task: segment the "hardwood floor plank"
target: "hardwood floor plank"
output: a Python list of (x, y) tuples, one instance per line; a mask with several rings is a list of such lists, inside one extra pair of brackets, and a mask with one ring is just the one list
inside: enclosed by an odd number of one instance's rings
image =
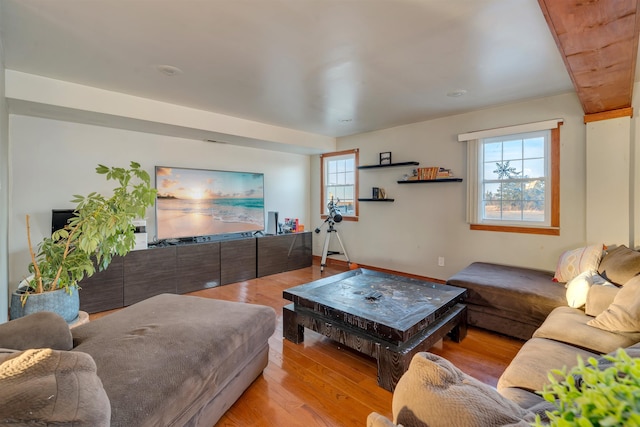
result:
[(292, 391), (299, 397), (304, 400), (306, 405), (316, 413), (321, 414), (323, 421), (329, 425), (335, 426), (348, 425), (362, 425), (364, 410), (354, 403), (352, 399), (340, 390), (323, 381), (293, 361), (285, 361), (284, 369), (273, 369), (266, 374), (286, 389)]
[(258, 378), (251, 387), (245, 393), (242, 400), (237, 402), (236, 411), (228, 411), (224, 418), (218, 422), (216, 426), (267, 426), (326, 425), (326, 423), (318, 424), (322, 417), (311, 409), (298, 397), (289, 392), (283, 387), (274, 387), (275, 381), (269, 381), (269, 373), (267, 369), (262, 377)]
[[(270, 339), (269, 364), (262, 374), (217, 423), (215, 427), (250, 426), (359, 427), (366, 425), (366, 418), (372, 410), (391, 418), (392, 394), (377, 385), (377, 367), (375, 359), (360, 354), (310, 330), (305, 330), (304, 343), (296, 344), (283, 339), (282, 308), (291, 302), (282, 298), (282, 290), (345, 271), (346, 266), (329, 264), (322, 274), (317, 263), (311, 267), (189, 293), (201, 297), (266, 305), (275, 308), (277, 316), (276, 331)], [(467, 337), (458, 344), (446, 338), (429, 351), (448, 359), (465, 372), (494, 387), (499, 377), (522, 345), (522, 341), (470, 327)], [(116, 310), (92, 314), (91, 320), (106, 315)]]
[[(324, 382), (333, 386), (354, 399), (364, 406), (370, 408), (369, 413), (381, 406), (391, 405), (391, 393), (379, 387), (374, 387), (364, 388), (360, 385), (368, 378), (359, 371), (359, 375), (351, 377), (345, 376), (345, 371), (336, 365), (316, 358), (311, 354), (305, 351), (300, 352), (295, 349), (296, 345), (292, 343), (285, 343), (284, 352), (284, 359), (294, 361), (303, 366), (313, 375), (319, 378)], [(371, 374), (367, 377), (371, 378)]]

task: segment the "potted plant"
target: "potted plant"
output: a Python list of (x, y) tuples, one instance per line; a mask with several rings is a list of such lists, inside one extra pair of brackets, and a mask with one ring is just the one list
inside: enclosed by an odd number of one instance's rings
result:
[[(69, 221), (68, 225), (42, 240), (34, 251), (31, 241), (29, 215), (26, 220), (28, 244), (31, 260), (29, 271), (32, 275), (26, 279), (12, 296), (11, 311), (11, 318), (20, 317), (36, 311), (50, 310), (59, 312), (70, 323), (77, 317), (79, 311), (78, 282), (84, 278), (107, 268), (114, 255), (125, 256), (135, 245), (135, 229), (132, 225), (132, 221), (137, 218), (144, 218), (147, 207), (152, 206), (155, 200), (156, 190), (151, 188), (149, 174), (140, 168), (140, 164), (131, 161), (129, 169), (98, 165), (96, 172), (120, 184), (113, 190), (113, 194), (110, 198), (94, 192), (86, 196), (75, 195), (72, 202), (76, 203), (74, 215)], [(44, 308), (41, 299), (53, 300), (53, 308)]]
[(602, 361), (589, 357), (589, 365), (585, 364), (581, 357), (578, 357), (578, 365), (567, 373), (566, 369), (552, 371), (549, 376), (550, 382), (541, 393), (545, 400), (555, 405), (555, 410), (547, 413), (549, 423), (542, 422), (539, 415), (534, 426), (589, 426), (593, 427), (616, 426), (640, 426), (640, 358), (632, 358), (623, 349), (619, 349), (615, 356), (606, 355)]

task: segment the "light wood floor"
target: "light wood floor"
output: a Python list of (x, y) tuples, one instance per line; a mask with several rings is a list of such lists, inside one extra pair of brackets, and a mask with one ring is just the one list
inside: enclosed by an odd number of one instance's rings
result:
[[(282, 290), (344, 271), (344, 268), (328, 266), (322, 274), (318, 265), (303, 269), (196, 292), (189, 294), (203, 297), (260, 304), (273, 307), (278, 315), (276, 331), (269, 341), (270, 346), (269, 363), (262, 376), (257, 379), (215, 426), (297, 426), (312, 427), (319, 426), (364, 427), (369, 412), (376, 411), (390, 418), (392, 394), (377, 386), (375, 359), (358, 354), (310, 330), (305, 330), (305, 342), (299, 345), (282, 339), (282, 307), (291, 302), (282, 298)], [(498, 378), (524, 342), (470, 327), (468, 335), (461, 343), (454, 343), (446, 338), (440, 346), (435, 347), (430, 351), (447, 358), (465, 372), (486, 383), (495, 386)], [(94, 319), (109, 312), (90, 315)]]

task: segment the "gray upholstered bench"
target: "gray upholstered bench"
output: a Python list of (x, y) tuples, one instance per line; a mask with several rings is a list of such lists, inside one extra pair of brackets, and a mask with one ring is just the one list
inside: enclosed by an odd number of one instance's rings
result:
[(73, 329), (74, 351), (86, 352), (95, 360), (97, 371), (111, 404), (111, 426), (212, 426), (261, 373), (268, 363), (268, 340), (275, 330), (276, 319), (275, 312), (271, 307), (182, 295), (162, 294), (151, 298)]
[(565, 287), (562, 283), (553, 282), (553, 272), (487, 263), (475, 262), (448, 279), (447, 284), (468, 289), (468, 296), (465, 301), (468, 309), (468, 321), (470, 325), (490, 330), (521, 339), (529, 339), (554, 308), (567, 304)]

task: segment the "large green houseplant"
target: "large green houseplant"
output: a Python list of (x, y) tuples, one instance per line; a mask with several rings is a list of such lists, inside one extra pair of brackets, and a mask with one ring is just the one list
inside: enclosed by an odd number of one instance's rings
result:
[[(96, 172), (118, 183), (111, 196), (107, 197), (95, 192), (85, 196), (75, 195), (73, 201), (76, 205), (74, 215), (67, 226), (44, 238), (34, 251), (31, 241), (29, 219), (27, 215), (27, 236), (31, 261), (28, 271), (33, 275), (24, 281), (26, 285), (19, 290), (22, 309), (32, 296), (62, 290), (71, 296), (77, 288), (79, 281), (94, 274), (96, 270), (105, 270), (115, 255), (125, 256), (135, 245), (135, 230), (132, 224), (133, 219), (145, 217), (147, 207), (152, 206), (155, 200), (156, 190), (151, 187), (149, 174), (140, 168), (140, 164), (131, 161), (129, 169), (100, 165), (96, 168)], [(12, 318), (14, 304), (12, 300)]]

